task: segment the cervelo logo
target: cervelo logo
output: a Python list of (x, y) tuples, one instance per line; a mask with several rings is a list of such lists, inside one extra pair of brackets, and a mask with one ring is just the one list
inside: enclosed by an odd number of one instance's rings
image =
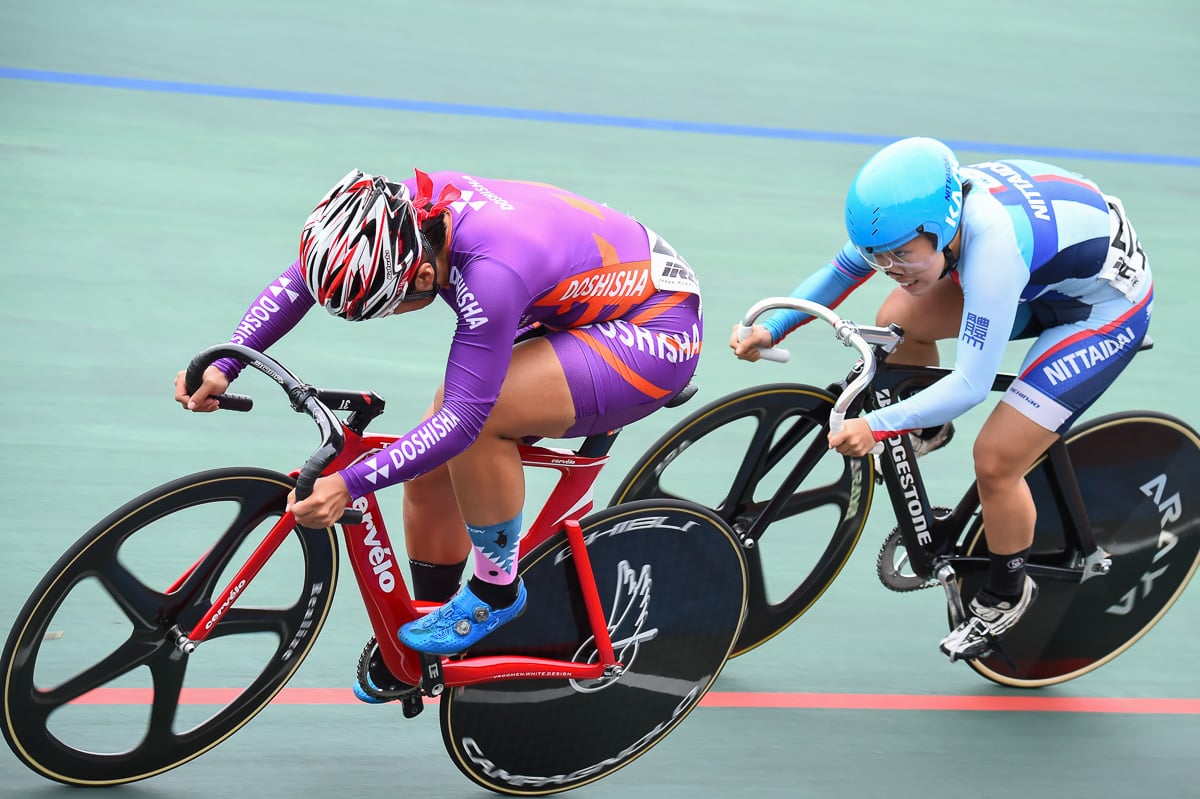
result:
[(227, 610), (228, 610), (244, 588), (246, 584), (246, 580), (240, 580), (231, 590), (221, 605), (205, 625), (205, 629), (209, 630), (216, 625)]
[(474, 210), (479, 210), (483, 205), (483, 201), (470, 201), (476, 191), (488, 201), (504, 211), (514, 210), (514, 206), (509, 202), (486, 187), (475, 178), (464, 174), (461, 178), (471, 185), (475, 192), (461, 190), (462, 198), (457, 202), (452, 204), (456, 211), (460, 212), (469, 205)]
[(384, 542), (380, 538), (372, 515), (368, 510), (368, 503), (366, 498), (358, 498), (351, 507), (363, 513), (362, 524), (366, 531), (362, 541), (363, 545), (368, 548), (367, 559), (376, 577), (380, 589), (386, 593), (392, 592), (396, 584), (396, 579), (393, 571), (395, 567), (390, 546), (384, 546)]

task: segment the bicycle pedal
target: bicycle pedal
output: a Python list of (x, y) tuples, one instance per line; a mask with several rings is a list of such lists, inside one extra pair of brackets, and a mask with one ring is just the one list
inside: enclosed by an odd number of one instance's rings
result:
[(424, 653), (419, 653), (422, 665), (422, 676), (420, 686), (422, 693), (430, 697), (439, 697), (443, 692), (445, 687), (441, 656)]
[(424, 703), (422, 695), (420, 691), (412, 690), (401, 698), (402, 711), (405, 718), (413, 718), (420, 714), (424, 708)]

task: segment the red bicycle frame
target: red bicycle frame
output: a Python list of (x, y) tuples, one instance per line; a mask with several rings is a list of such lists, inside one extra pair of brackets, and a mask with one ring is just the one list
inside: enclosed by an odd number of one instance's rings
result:
[[(523, 445), (519, 447), (524, 466), (558, 470), (560, 476), (532, 526), (519, 544), (523, 555), (561, 529), (566, 531), (599, 657), (595, 663), (583, 663), (525, 656), (492, 656), (443, 661), (442, 680), (446, 686), (466, 685), (490, 680), (560, 678), (587, 680), (600, 678), (618, 665), (578, 519), (593, 508), (593, 485), (608, 456), (587, 457), (574, 451)], [(399, 627), (438, 607), (437, 603), (414, 602), (400, 570), (375, 494), (356, 500), (352, 507), (362, 513), (361, 523), (341, 525), (349, 558), (386, 667), (402, 681), (418, 686), (423, 672), (420, 654), (401, 645), (395, 635)], [(295, 527), (295, 517), (287, 511), (277, 521), (211, 607), (189, 632), (183, 633), (179, 645), (187, 653), (204, 640)], [(386, 435), (359, 435), (343, 424), (344, 448), (322, 474), (331, 474), (387, 447), (399, 437)], [(174, 584), (180, 586), (196, 565)]]

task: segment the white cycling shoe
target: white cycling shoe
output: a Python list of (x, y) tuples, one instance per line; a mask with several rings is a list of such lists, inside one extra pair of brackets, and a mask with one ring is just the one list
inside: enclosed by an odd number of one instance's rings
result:
[(962, 659), (975, 659), (989, 654), (992, 649), (992, 642), (1006, 633), (1018, 622), (1035, 600), (1037, 595), (1037, 584), (1027, 575), (1021, 593), (1016, 601), (989, 602), (985, 592), (981, 591), (970, 603), (968, 618), (941, 640), (940, 649), (952, 662)]

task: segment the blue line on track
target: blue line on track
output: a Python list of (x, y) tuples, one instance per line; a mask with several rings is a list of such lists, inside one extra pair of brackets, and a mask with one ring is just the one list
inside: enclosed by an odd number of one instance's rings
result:
[[(232, 98), (488, 118), (741, 137), (880, 146), (895, 140), (896, 136), (635, 117), (410, 100), (391, 98), (294, 91), (25, 69), (0, 66), (0, 79), (213, 97)], [(955, 150), (1003, 153), (1008, 156), (1078, 159), (1164, 166), (1200, 167), (1200, 157), (1160, 154), (1109, 151), (959, 140), (945, 140)]]

